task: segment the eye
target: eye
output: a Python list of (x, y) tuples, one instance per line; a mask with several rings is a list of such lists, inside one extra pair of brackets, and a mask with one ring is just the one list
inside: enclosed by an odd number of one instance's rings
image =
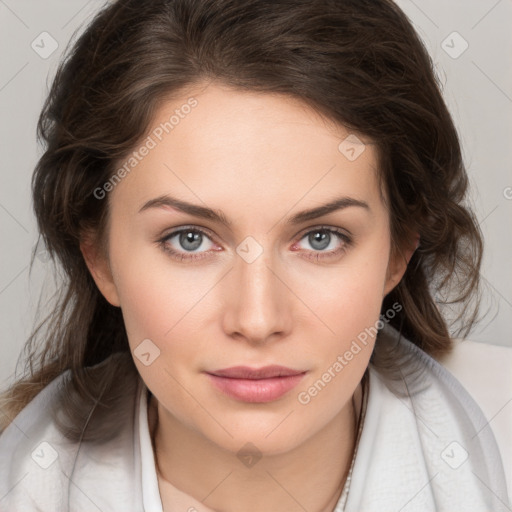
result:
[[(175, 259), (180, 261), (187, 260), (197, 260), (208, 256), (206, 254), (212, 250), (216, 251), (223, 250), (216, 247), (213, 243), (210, 235), (205, 231), (196, 227), (181, 227), (157, 241), (161, 248)], [(310, 230), (297, 242), (292, 246), (292, 250), (302, 249), (300, 245), (303, 239), (313, 248), (304, 250), (307, 253), (304, 257), (317, 260), (325, 258), (337, 257), (346, 251), (348, 247), (352, 244), (351, 238), (341, 230), (322, 226), (317, 228)]]
[(167, 235), (158, 241), (162, 248), (173, 257), (179, 260), (190, 259), (194, 260), (205, 257), (205, 253), (213, 247), (210, 237), (205, 231), (197, 228), (185, 227), (175, 231)]
[(309, 231), (292, 247), (295, 248), (304, 240), (312, 247), (313, 254), (307, 255), (305, 257), (317, 260), (320, 259), (334, 257), (338, 256), (345, 252), (352, 242), (351, 238), (346, 234), (340, 230), (323, 226)]

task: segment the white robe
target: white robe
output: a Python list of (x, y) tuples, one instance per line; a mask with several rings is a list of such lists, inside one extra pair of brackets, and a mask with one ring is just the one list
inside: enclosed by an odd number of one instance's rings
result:
[[(501, 512), (512, 510), (508, 496), (501, 457), (489, 424), (478, 406), (461, 385), (446, 369), (387, 325), (379, 335), (378, 343), (383, 347), (396, 346), (396, 360), (407, 358), (397, 371), (381, 371), (369, 364), (369, 391), (366, 415), (353, 469), (347, 501), (343, 509), (341, 499), (334, 512)], [(135, 392), (126, 397), (124, 415), (129, 419), (113, 439), (100, 443), (71, 443), (58, 430), (49, 411), (65, 373), (46, 386), (21, 412), (0, 436), (0, 512), (114, 512), (162, 512), (147, 416), (147, 388), (140, 377)], [(176, 489), (176, 502), (173, 512), (185, 512), (196, 504), (199, 511), (201, 503)]]

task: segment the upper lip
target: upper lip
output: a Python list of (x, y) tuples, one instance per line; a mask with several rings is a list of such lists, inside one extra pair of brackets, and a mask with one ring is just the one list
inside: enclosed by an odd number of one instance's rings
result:
[(259, 368), (252, 368), (245, 366), (238, 366), (207, 372), (213, 375), (227, 378), (250, 379), (260, 379), (298, 375), (306, 372), (302, 370), (297, 370), (278, 365), (271, 365)]

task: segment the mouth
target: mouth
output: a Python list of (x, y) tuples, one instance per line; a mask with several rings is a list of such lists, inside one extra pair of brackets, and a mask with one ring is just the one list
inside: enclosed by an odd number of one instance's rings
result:
[(214, 386), (219, 390), (228, 396), (240, 401), (254, 403), (264, 403), (273, 401), (280, 398), (296, 386), (308, 371), (298, 370), (276, 365), (259, 368), (253, 368), (242, 366), (228, 368), (211, 372), (206, 372)]

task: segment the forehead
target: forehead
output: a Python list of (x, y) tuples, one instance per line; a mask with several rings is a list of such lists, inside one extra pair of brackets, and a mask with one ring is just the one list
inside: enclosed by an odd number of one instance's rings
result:
[(116, 167), (130, 169), (112, 193), (113, 197), (122, 196), (124, 206), (134, 201), (140, 205), (152, 198), (166, 193), (221, 208), (248, 206), (258, 203), (263, 210), (266, 206), (290, 205), (300, 202), (302, 207), (307, 207), (343, 194), (367, 201), (377, 201), (381, 194), (377, 173), (377, 148), (364, 136), (352, 133), (343, 126), (328, 120), (298, 99), (283, 95), (242, 91), (215, 84), (210, 84), (161, 103), (144, 138), (134, 150), (137, 155), (123, 161)]

